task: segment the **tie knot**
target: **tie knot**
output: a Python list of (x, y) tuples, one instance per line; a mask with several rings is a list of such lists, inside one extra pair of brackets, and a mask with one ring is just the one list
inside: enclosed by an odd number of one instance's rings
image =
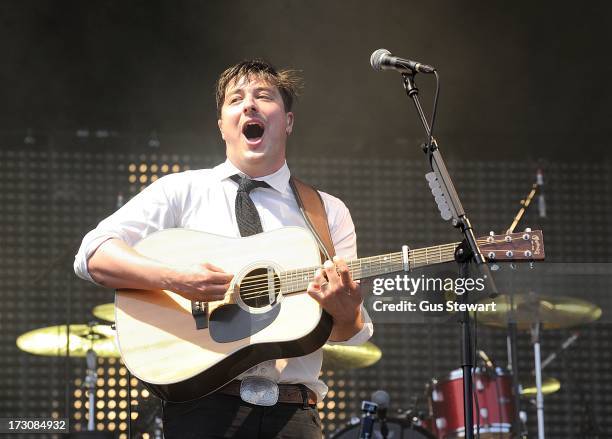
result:
[(269, 184), (263, 181), (249, 179), (248, 177), (241, 176), (237, 174), (234, 175), (230, 178), (239, 184), (238, 191), (241, 192), (246, 192), (248, 195), (253, 189), (258, 188), (270, 188)]

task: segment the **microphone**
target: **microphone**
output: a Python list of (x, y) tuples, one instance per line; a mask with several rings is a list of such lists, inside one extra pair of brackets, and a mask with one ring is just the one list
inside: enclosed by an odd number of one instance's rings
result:
[(377, 390), (371, 394), (371, 400), (378, 405), (377, 415), (380, 422), (380, 432), (383, 438), (386, 439), (388, 435), (389, 431), (387, 423), (387, 412), (390, 400), (389, 394), (385, 391), (381, 390)]
[(395, 70), (403, 73), (408, 72), (417, 73), (415, 72), (424, 73), (432, 73), (435, 71), (434, 67), (411, 60), (401, 58), (394, 56), (386, 49), (378, 49), (372, 53), (370, 60), (371, 66), (376, 70)]
[(373, 392), (371, 396), (371, 401), (378, 405), (378, 410), (377, 412), (379, 416), (384, 418), (389, 405), (390, 399), (389, 395), (386, 391), (380, 390), (376, 390), (378, 391)]

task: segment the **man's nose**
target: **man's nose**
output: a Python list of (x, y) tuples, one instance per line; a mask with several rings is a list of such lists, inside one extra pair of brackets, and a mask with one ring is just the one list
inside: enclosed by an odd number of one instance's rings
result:
[(246, 114), (253, 112), (257, 112), (258, 110), (254, 97), (250, 95), (246, 95), (243, 100), (243, 112)]

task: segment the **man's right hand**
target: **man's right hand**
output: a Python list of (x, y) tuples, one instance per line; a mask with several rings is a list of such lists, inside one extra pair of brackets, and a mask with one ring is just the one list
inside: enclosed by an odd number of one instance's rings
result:
[(140, 254), (121, 240), (114, 238), (103, 242), (88, 260), (88, 269), (90, 274), (95, 281), (110, 288), (121, 289), (157, 290), (162, 289), (170, 290), (190, 300), (207, 301), (223, 300), (229, 288), (233, 275), (225, 272), (220, 268), (208, 263), (196, 264), (192, 266), (170, 266), (161, 262), (148, 258)]
[(221, 300), (225, 299), (225, 294), (229, 289), (233, 275), (225, 272), (220, 268), (210, 263), (203, 263), (182, 269), (178, 269), (175, 276), (168, 280), (168, 289), (190, 300), (194, 300), (206, 302)]

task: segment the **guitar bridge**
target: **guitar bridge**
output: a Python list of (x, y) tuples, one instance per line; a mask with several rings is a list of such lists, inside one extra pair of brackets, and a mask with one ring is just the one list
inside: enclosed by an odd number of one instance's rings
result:
[(196, 329), (204, 329), (208, 328), (209, 321), (208, 318), (208, 303), (204, 302), (196, 301), (191, 301), (192, 309), (192, 314), (194, 318), (196, 326)]

